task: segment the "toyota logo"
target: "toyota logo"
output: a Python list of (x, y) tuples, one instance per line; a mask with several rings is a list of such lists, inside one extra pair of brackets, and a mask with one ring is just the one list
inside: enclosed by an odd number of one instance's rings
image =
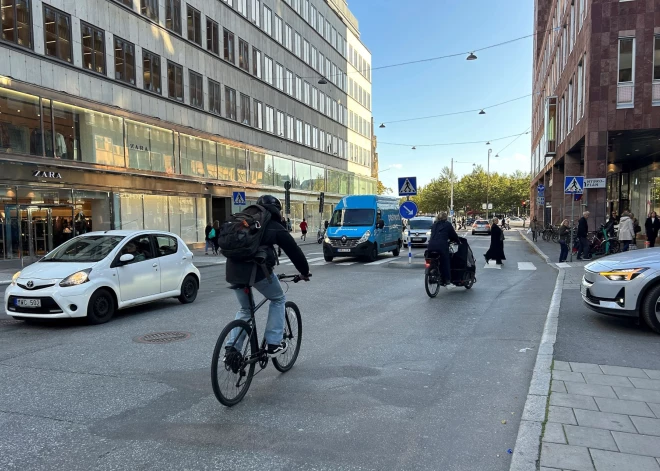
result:
[(347, 238), (344, 234), (344, 236), (342, 236), (341, 240), (343, 244), (346, 244), (347, 240)]
[(26, 285), (29, 288), (33, 288), (34, 284), (34, 282), (32, 281), (28, 281)]

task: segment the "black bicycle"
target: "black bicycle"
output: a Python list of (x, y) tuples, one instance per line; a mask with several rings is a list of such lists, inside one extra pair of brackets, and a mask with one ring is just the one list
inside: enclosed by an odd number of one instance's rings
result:
[[(249, 297), (251, 316), (250, 320), (232, 320), (222, 331), (218, 339), (213, 353), (212, 366), (212, 384), (214, 393), (219, 402), (226, 406), (230, 407), (240, 402), (246, 394), (253, 378), (256, 365), (260, 366), (259, 372), (267, 366), (268, 362), (267, 345), (264, 337), (259, 347), (255, 313), (268, 301), (265, 297), (259, 304), (255, 304), (252, 288), (248, 286), (245, 290)], [(299, 354), (302, 337), (302, 326), (300, 310), (295, 303), (287, 301), (285, 305), (285, 320), (283, 340), (287, 345), (287, 350), (282, 354), (272, 358), (273, 366), (282, 373), (289, 371), (293, 366)], [(281, 275), (277, 275), (279, 280), (290, 280), (297, 283), (303, 279), (298, 275)]]

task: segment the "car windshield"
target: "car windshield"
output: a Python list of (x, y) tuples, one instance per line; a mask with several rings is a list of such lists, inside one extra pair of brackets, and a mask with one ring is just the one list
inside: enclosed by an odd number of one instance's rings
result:
[(409, 222), (409, 228), (414, 230), (431, 229), (433, 225), (433, 220), (431, 219), (411, 219)]
[(489, 223), (486, 221), (477, 221), (476, 224), (479, 225), (486, 225)]
[(115, 235), (99, 235), (95, 236), (83, 236), (73, 239), (57, 248), (46, 255), (41, 261), (44, 262), (97, 262), (105, 258), (117, 245), (124, 237)]
[(372, 226), (374, 222), (374, 216), (375, 212), (374, 209), (342, 209), (335, 211), (329, 225), (332, 227), (353, 226)]

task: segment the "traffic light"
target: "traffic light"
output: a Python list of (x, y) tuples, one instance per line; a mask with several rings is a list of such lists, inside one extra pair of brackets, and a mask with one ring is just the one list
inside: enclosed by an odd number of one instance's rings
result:
[(324, 205), (324, 192), (320, 192), (319, 199), (319, 213), (321, 214), (323, 213)]
[(525, 207), (526, 205), (526, 201), (522, 201), (522, 206)]

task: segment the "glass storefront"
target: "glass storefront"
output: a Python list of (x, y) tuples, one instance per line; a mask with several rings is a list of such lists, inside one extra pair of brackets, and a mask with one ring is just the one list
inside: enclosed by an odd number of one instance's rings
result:
[(654, 165), (646, 168), (636, 170), (630, 173), (630, 188), (631, 192), (630, 209), (639, 221), (645, 220), (649, 213), (653, 211), (660, 214), (660, 168)]

